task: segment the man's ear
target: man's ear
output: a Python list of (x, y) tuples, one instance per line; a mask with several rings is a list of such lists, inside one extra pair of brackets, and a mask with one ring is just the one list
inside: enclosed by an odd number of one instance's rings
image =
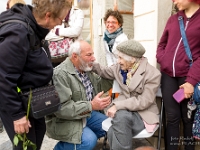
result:
[(75, 59), (79, 58), (78, 57), (78, 54), (74, 53), (72, 53), (72, 57)]

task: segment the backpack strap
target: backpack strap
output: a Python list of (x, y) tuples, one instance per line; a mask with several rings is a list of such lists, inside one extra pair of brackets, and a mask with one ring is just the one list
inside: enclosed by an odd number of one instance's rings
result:
[(36, 44), (35, 37), (35, 33), (33, 29), (32, 28), (29, 23), (23, 22), (25, 21), (15, 19), (11, 19), (11, 20), (6, 21), (0, 24), (0, 28), (5, 25), (8, 24), (9, 24), (14, 22), (19, 23), (25, 26), (27, 29), (29, 33), (30, 47), (31, 50), (35, 50), (41, 47), (40, 43)]
[(183, 17), (181, 16), (178, 17), (180, 30), (183, 42), (185, 51), (190, 61), (190, 66), (192, 66), (193, 61), (191, 52), (188, 42), (185, 31), (185, 29), (183, 21)]

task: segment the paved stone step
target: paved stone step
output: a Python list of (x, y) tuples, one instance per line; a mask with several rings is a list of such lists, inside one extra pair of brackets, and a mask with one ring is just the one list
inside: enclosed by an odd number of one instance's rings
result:
[[(11, 150), (12, 148), (12, 144), (9, 138), (8, 137), (6, 131), (5, 133), (5, 129), (4, 132), (0, 133), (0, 150)], [(41, 150), (53, 150), (53, 147), (56, 145), (57, 141), (49, 138), (45, 135), (42, 146)]]
[[(4, 132), (0, 133), (0, 150), (12, 150), (12, 144), (8, 137), (6, 131), (5, 133), (5, 129)], [(42, 150), (53, 150), (54, 146), (56, 145), (57, 141), (49, 138), (45, 135), (41, 149)], [(152, 145), (149, 142), (143, 139), (135, 139), (134, 141), (133, 139), (133, 144), (134, 148), (141, 146), (148, 145)], [(96, 146), (94, 150), (102, 150), (103, 144), (103, 142), (104, 138), (102, 138), (98, 140), (98, 144)], [(107, 142), (107, 149), (109, 150), (109, 146)]]

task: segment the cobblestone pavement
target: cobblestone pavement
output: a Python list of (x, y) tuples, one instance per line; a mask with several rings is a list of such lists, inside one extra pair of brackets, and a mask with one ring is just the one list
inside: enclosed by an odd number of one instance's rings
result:
[[(6, 131), (5, 133), (5, 129), (4, 132), (0, 133), (0, 150), (12, 150), (12, 144), (8, 137)], [(56, 140), (51, 139), (46, 136), (45, 135), (41, 149), (42, 150), (53, 150), (53, 148), (57, 142)], [(140, 140), (134, 140), (133, 142), (134, 148), (137, 147), (146, 145), (150, 145), (147, 141), (143, 139), (138, 139)], [(98, 140), (98, 143), (94, 150), (102, 150), (103, 144), (103, 142), (104, 138), (102, 138)], [(109, 146), (107, 142), (107, 149), (109, 150)]]
[[(0, 134), (0, 150), (12, 150), (12, 144), (8, 137), (6, 132), (5, 131), (1, 133)], [(53, 148), (57, 142), (56, 140), (51, 139), (46, 136), (45, 135), (43, 142), (41, 150), (53, 150)]]

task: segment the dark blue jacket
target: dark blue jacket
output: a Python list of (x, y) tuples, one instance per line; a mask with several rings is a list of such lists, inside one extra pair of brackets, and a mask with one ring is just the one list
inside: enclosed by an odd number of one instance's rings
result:
[[(17, 120), (21, 118), (25, 115), (25, 109), (23, 108), (21, 100), (17, 92), (17, 86), (21, 88), (22, 92), (25, 91), (48, 84), (51, 79), (53, 74), (53, 70), (52, 65), (43, 48), (41, 47), (35, 50), (30, 50), (30, 46), (29, 33), (28, 29), (23, 25), (19, 23), (11, 23), (7, 24), (0, 28), (0, 111), (7, 111), (11, 116), (13, 120)], [(23, 20), (29, 23), (34, 31), (36, 36), (35, 40), (36, 44), (40, 42), (46, 35), (49, 31), (45, 29), (38, 25), (32, 13), (32, 7), (20, 4), (12, 7), (11, 9), (0, 14), (0, 22), (13, 19), (18, 19)]]

